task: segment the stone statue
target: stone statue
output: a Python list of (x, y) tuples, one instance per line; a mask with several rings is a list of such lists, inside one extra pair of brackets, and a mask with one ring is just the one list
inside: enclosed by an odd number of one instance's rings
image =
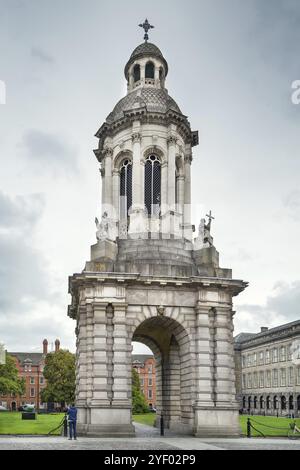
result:
[(210, 233), (211, 229), (211, 222), (213, 218), (210, 211), (209, 215), (207, 215), (207, 216), (209, 220), (207, 224), (205, 218), (202, 218), (198, 229), (198, 236), (195, 240), (195, 248), (196, 250), (213, 246), (213, 238)]
[(109, 231), (108, 215), (107, 212), (104, 212), (102, 216), (101, 222), (99, 224), (99, 221), (97, 217), (95, 219), (96, 229), (97, 227), (96, 237), (98, 241), (104, 240), (108, 239)]

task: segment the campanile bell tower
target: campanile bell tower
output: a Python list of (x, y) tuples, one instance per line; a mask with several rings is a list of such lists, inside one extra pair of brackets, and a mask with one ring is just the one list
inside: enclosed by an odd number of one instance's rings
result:
[(198, 143), (198, 131), (192, 131), (188, 120), (166, 89), (168, 64), (159, 48), (150, 42), (148, 32), (152, 27), (147, 19), (142, 26), (145, 31), (144, 42), (134, 49), (125, 67), (127, 94), (116, 105), (96, 134), (99, 146), (94, 152), (100, 165), (102, 185), (102, 204), (101, 219), (96, 218), (96, 242), (91, 248), (91, 256), (82, 273), (70, 276), (69, 289), (72, 299), (68, 315), (76, 320), (77, 348), (77, 369), (76, 402), (79, 410), (78, 429), (81, 434), (105, 436), (133, 436), (135, 431), (131, 421), (131, 341), (139, 341), (151, 348), (156, 360), (157, 382), (157, 425), (163, 414), (165, 424), (168, 429), (201, 436), (235, 435), (239, 433), (237, 404), (235, 394), (232, 297), (239, 294), (248, 284), (239, 280), (233, 280), (231, 270), (219, 268), (219, 255), (214, 245), (211, 233), (212, 214), (202, 219), (194, 239), (191, 218), (191, 176), (192, 150)]

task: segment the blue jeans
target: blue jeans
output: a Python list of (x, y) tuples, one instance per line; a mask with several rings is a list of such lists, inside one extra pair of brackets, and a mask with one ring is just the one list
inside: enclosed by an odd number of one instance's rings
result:
[(75, 438), (77, 437), (76, 434), (76, 421), (69, 421), (69, 432), (71, 440), (73, 436)]

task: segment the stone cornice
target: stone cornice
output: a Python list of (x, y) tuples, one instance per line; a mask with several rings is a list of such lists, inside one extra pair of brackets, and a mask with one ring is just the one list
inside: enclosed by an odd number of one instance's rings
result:
[(277, 339), (279, 341), (293, 336), (300, 335), (300, 319), (299, 322), (293, 322), (293, 324), (288, 324), (281, 327), (275, 328), (274, 331), (270, 330), (266, 333), (258, 333), (255, 337), (251, 338), (239, 343), (239, 342), (235, 343), (235, 348), (239, 350), (243, 350), (252, 348), (270, 343), (274, 343)]

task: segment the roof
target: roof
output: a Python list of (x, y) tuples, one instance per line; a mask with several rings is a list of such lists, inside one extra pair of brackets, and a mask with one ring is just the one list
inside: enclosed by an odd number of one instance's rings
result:
[(181, 110), (173, 98), (171, 98), (165, 89), (158, 89), (150, 87), (144, 87), (142, 88), (137, 88), (128, 94), (119, 101), (107, 118), (107, 123), (112, 123), (124, 117), (124, 113), (134, 109), (143, 108), (150, 112), (166, 113), (171, 110), (181, 114)]
[(300, 326), (300, 320), (292, 322), (275, 327), (262, 332), (256, 333), (241, 333), (234, 338), (234, 341), (237, 347), (239, 345), (241, 346), (249, 342), (249, 346), (252, 341), (262, 343), (276, 339), (277, 337), (280, 338), (286, 335), (295, 334), (299, 334)]
[(161, 51), (157, 46), (152, 43), (146, 42), (144, 42), (135, 48), (130, 57), (130, 58), (125, 67), (125, 75), (128, 80), (128, 70), (130, 66), (135, 60), (145, 56), (157, 57), (163, 61), (165, 68), (165, 74), (167, 77), (168, 69), (168, 65)]
[(137, 355), (132, 355), (132, 363), (136, 361), (138, 361), (143, 364), (144, 364), (147, 359), (154, 359), (154, 356), (152, 355), (144, 355), (141, 354)]
[(8, 352), (8, 354), (12, 356), (17, 358), (20, 363), (22, 364), (28, 360), (28, 362), (31, 361), (31, 364), (34, 365), (39, 365), (39, 364), (42, 360), (44, 356), (42, 353), (36, 353), (16, 352)]

